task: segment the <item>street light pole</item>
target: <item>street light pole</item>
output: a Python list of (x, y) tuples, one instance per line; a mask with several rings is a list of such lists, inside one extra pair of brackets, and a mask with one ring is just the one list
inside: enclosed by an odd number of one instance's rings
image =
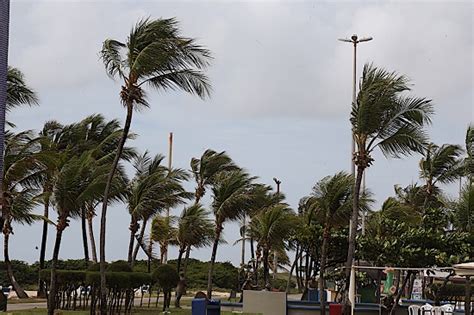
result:
[[(351, 43), (353, 44), (353, 78), (352, 101), (352, 105), (354, 105), (356, 101), (356, 96), (357, 74), (357, 44), (364, 42), (370, 41), (374, 38), (370, 37), (364, 38), (360, 38), (355, 34), (349, 39), (338, 39), (339, 41)], [(352, 137), (351, 146), (351, 153), (350, 157), (351, 161), (351, 174), (355, 179), (355, 164), (354, 159), (355, 149), (355, 141), (354, 136), (352, 131), (351, 134), (351, 139)], [(362, 215), (362, 224), (363, 230), (365, 233), (365, 212)], [(352, 229), (352, 222), (350, 222), (349, 229), (349, 236)], [(364, 180), (362, 192), (365, 190), (365, 175)]]

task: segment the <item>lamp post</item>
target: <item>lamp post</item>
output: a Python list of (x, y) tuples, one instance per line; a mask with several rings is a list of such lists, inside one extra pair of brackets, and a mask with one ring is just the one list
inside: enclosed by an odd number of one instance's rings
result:
[[(273, 260), (274, 266), (274, 270), (273, 279), (276, 279), (277, 275), (278, 265), (278, 257), (276, 252), (275, 250)], [(275, 182), (277, 188), (276, 192), (278, 196), (280, 193), (280, 188), (281, 180), (276, 179), (278, 178), (273, 178), (274, 183)]]
[[(353, 79), (352, 100), (352, 104), (355, 104), (356, 100), (356, 87), (357, 81), (356, 77), (357, 69), (357, 45), (362, 42), (367, 42), (372, 40), (372, 37), (360, 38), (355, 34), (349, 39), (337, 39), (340, 41), (354, 44), (353, 45)], [(354, 161), (355, 147), (355, 142), (354, 137), (351, 131), (351, 139), (352, 137), (351, 146), (351, 153), (350, 157), (351, 161), (351, 173), (354, 178), (355, 176), (355, 165)], [(362, 213), (362, 224), (363, 234), (365, 231), (365, 213)], [(366, 190), (365, 189), (365, 175), (364, 177), (362, 191)], [(348, 230), (352, 230), (352, 225), (351, 223)], [(349, 234), (350, 236), (350, 231)]]
[(4, 158), (3, 160), (5, 133), (5, 115), (6, 111), (7, 89), (8, 56), (9, 34), (9, 22), (10, 0), (0, 0), (0, 214), (0, 226), (3, 226), (3, 214), (2, 210), (3, 202), (3, 193), (2, 189), (3, 175), (3, 168)]

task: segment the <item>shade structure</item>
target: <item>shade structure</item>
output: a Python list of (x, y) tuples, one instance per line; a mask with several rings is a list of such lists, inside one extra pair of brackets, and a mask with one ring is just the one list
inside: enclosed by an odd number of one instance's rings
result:
[(461, 276), (474, 276), (474, 262), (469, 262), (465, 263), (453, 265), (454, 270), (456, 275)]

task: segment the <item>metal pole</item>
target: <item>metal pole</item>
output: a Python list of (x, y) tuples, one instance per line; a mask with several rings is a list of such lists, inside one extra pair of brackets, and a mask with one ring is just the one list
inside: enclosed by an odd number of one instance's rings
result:
[[(173, 134), (171, 131), (169, 134), (169, 143), (168, 162), (168, 168), (170, 172), (172, 168), (172, 161), (173, 141)], [(163, 254), (163, 263), (165, 264), (167, 263), (168, 253), (168, 243), (166, 242), (165, 250)], [(169, 207), (167, 210), (166, 208), (167, 221), (169, 225), (170, 210)]]
[[(353, 37), (353, 48), (354, 46), (353, 55), (353, 80), (352, 101), (352, 105), (353, 107), (356, 101), (356, 70), (357, 64), (356, 60), (357, 56), (357, 37), (355, 34)], [(354, 160), (355, 146), (355, 141), (353, 133), (351, 129), (351, 157), (350, 155), (351, 163), (351, 173), (354, 178), (355, 178), (355, 164)], [(355, 41), (354, 39), (355, 36)]]
[(5, 119), (7, 95), (7, 84), (8, 62), (9, 29), (9, 18), (10, 0), (0, 0), (0, 209), (1, 213), (0, 222), (0, 226), (3, 227), (3, 180), (4, 158), (5, 125)]
[[(276, 279), (277, 275), (278, 265), (278, 259), (276, 251), (274, 253), (274, 258), (273, 256), (274, 262), (274, 270), (273, 279)], [(278, 196), (280, 193), (280, 187), (281, 181), (276, 178), (273, 178), (273, 179), (276, 184), (277, 191), (276, 189), (276, 192)]]

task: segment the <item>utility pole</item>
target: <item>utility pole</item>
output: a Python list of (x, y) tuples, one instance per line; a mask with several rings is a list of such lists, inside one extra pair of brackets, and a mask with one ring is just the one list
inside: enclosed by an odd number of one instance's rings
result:
[[(360, 38), (355, 34), (349, 39), (338, 39), (339, 41), (351, 43), (353, 44), (353, 77), (352, 100), (352, 105), (356, 104), (356, 96), (357, 74), (357, 45), (362, 42), (370, 41), (374, 38), (370, 37), (364, 38)], [(350, 157), (351, 161), (351, 174), (355, 179), (355, 165), (354, 161), (355, 147), (355, 141), (354, 136), (352, 131), (351, 133), (351, 153)], [(362, 215), (362, 225), (364, 231), (365, 229), (365, 212)], [(365, 189), (365, 177), (363, 185), (362, 190), (363, 192)], [(349, 235), (353, 227), (350, 223), (349, 230)]]
[[(276, 251), (274, 251), (274, 259), (273, 257), (274, 268), (273, 279), (276, 279), (278, 267), (278, 259)], [(279, 195), (280, 193), (280, 187), (281, 181), (276, 178), (273, 178), (273, 179), (276, 184), (277, 190), (276, 189), (276, 194)]]

